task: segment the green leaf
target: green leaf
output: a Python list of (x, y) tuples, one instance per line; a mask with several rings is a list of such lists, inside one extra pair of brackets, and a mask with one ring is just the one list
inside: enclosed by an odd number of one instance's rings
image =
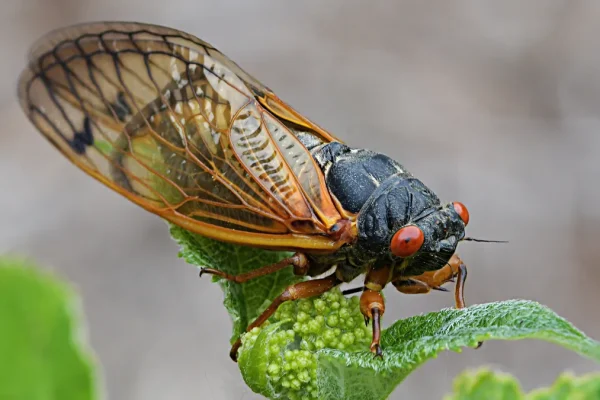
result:
[[(313, 351), (317, 361), (315, 374), (318, 394), (312, 398), (327, 399), (384, 399), (412, 372), (426, 361), (446, 350), (460, 351), (464, 347), (475, 347), (478, 341), (493, 340), (541, 339), (561, 345), (600, 362), (600, 343), (588, 338), (566, 321), (547, 308), (535, 302), (517, 300), (477, 305), (461, 310), (447, 309), (398, 321), (382, 333), (384, 360), (375, 359), (365, 345), (363, 351), (355, 352), (329, 348)], [(285, 328), (284, 324), (270, 329), (269, 335), (259, 335), (251, 347), (244, 344), (242, 353), (257, 346), (267, 347), (272, 337)], [(255, 357), (252, 361), (254, 368), (270, 368), (263, 365), (271, 360), (264, 354), (262, 358)], [(289, 340), (290, 343), (300, 343), (304, 335), (295, 331), (295, 337)], [(275, 399), (279, 393), (257, 390), (264, 395)], [(247, 381), (252, 369), (247, 364), (242, 372)], [(271, 388), (277, 385), (272, 384), (263, 386)], [(250, 386), (255, 390), (262, 386)]]
[(537, 389), (529, 393), (526, 397), (527, 400), (600, 400), (600, 373), (589, 374), (581, 377), (576, 377), (570, 374), (566, 373), (560, 376), (550, 388)]
[(272, 333), (281, 331), (285, 334), (286, 330), (281, 330), (283, 324), (288, 329), (290, 325), (285, 322), (280, 322), (273, 324), (269, 324), (262, 329), (258, 329), (248, 335), (245, 335), (244, 340), (245, 345), (248, 346), (248, 351), (239, 352), (238, 364), (245, 381), (250, 388), (257, 393), (261, 393), (270, 398), (276, 398), (278, 393), (273, 386), (269, 378), (268, 369), (271, 367), (269, 349), (274, 344), (279, 348), (279, 342), (282, 338)]
[[(264, 331), (259, 329), (245, 336), (240, 356), (240, 368), (244, 378), (252, 389), (270, 398), (292, 398), (288, 393), (291, 389), (272, 378), (284, 380), (289, 372), (293, 378), (299, 373), (315, 386), (315, 393), (299, 390), (299, 395), (322, 399), (384, 399), (413, 371), (426, 361), (446, 350), (460, 351), (464, 347), (475, 347), (478, 341), (498, 340), (540, 339), (558, 344), (600, 362), (600, 343), (591, 339), (546, 307), (532, 301), (516, 300), (478, 305), (461, 310), (447, 309), (398, 321), (382, 333), (384, 360), (374, 359), (365, 344), (360, 351), (336, 348), (327, 344), (322, 348), (308, 345), (317, 341), (310, 334), (297, 330), (295, 324), (299, 322), (299, 310), (307, 304), (315, 309), (308, 314), (315, 321), (320, 312), (325, 318), (332, 310), (316, 307), (313, 300), (295, 302), (296, 311), (285, 313), (286, 317), (272, 318), (273, 324)], [(191, 264), (208, 266), (233, 274), (239, 274), (279, 260), (289, 255), (220, 243), (172, 226), (171, 234), (182, 247), (181, 255)], [(225, 304), (234, 322), (233, 334), (234, 338), (288, 285), (298, 280), (289, 269), (242, 284), (220, 281), (225, 294)], [(279, 367), (289, 369), (281, 373), (265, 374), (276, 360), (269, 351), (280, 351), (280, 357), (288, 351), (297, 351), (303, 363), (311, 364), (315, 360), (314, 371), (285, 360)], [(350, 313), (358, 316), (358, 302), (354, 301)], [(316, 377), (314, 381), (306, 378), (305, 371)], [(351, 317), (355, 329), (362, 324)], [(328, 293), (318, 299), (325, 301)], [(303, 349), (301, 343), (308, 343)], [(309, 359), (304, 352), (310, 352)]]
[(494, 372), (488, 369), (483, 369), (476, 371), (465, 371), (454, 380), (454, 393), (445, 397), (445, 400), (477, 400), (481, 399), (492, 400), (600, 400), (600, 374), (591, 374), (580, 377), (576, 377), (570, 374), (562, 374), (551, 387), (538, 389), (526, 394), (522, 390), (517, 380), (508, 374)]
[(88, 349), (82, 342), (79, 313), (79, 304), (72, 290), (49, 274), (35, 269), (30, 263), (14, 259), (0, 258), (0, 398), (20, 400), (84, 400), (97, 398), (97, 384), (94, 374), (93, 359)]
[[(293, 253), (261, 250), (256, 248), (232, 245), (203, 237), (192, 233), (172, 224), (170, 231), (172, 237), (181, 247), (180, 255), (189, 263), (201, 267), (209, 267), (234, 275), (250, 271), (265, 265), (271, 264), (290, 256)], [(255, 279), (243, 284), (239, 284), (227, 281), (223, 279), (218, 280), (225, 294), (224, 304), (233, 321), (233, 327), (231, 341), (235, 341), (246, 329), (246, 328), (269, 304), (275, 298), (289, 285), (302, 280), (294, 275), (291, 266), (279, 272)]]
[[(507, 301), (477, 305), (461, 310), (447, 309), (398, 321), (382, 333), (382, 345), (385, 357), (383, 361), (375, 359), (367, 352), (351, 355), (335, 350), (323, 350), (320, 356), (320, 370), (328, 381), (322, 386), (327, 398), (332, 398), (336, 392), (351, 396), (347, 398), (378, 399), (385, 398), (393, 389), (413, 371), (428, 359), (434, 358), (441, 352), (447, 350), (459, 351), (464, 347), (475, 347), (478, 341), (495, 340), (539, 339), (555, 343), (577, 352), (582, 355), (600, 362), (600, 343), (587, 337), (568, 322), (546, 307), (535, 302), (520, 300)], [(353, 382), (353, 390), (348, 390), (346, 382)], [(354, 396), (359, 391), (360, 396)]]
[(464, 372), (455, 379), (454, 384), (454, 394), (444, 397), (444, 400), (476, 400), (480, 399), (493, 400), (519, 400), (524, 399), (524, 394), (517, 380), (508, 374), (496, 373), (487, 369), (483, 369), (474, 372), (470, 371)]

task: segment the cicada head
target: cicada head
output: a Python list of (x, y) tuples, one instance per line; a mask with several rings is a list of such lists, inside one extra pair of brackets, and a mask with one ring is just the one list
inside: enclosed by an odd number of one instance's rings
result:
[(380, 185), (359, 213), (358, 224), (359, 237), (358, 244), (359, 249), (368, 253), (380, 264), (391, 264), (406, 271), (406, 275), (418, 275), (426, 271), (436, 270), (443, 267), (455, 252), (458, 242), (465, 237), (465, 228), (469, 221), (468, 211), (462, 203), (441, 204), (436, 195), (417, 179), (397, 176), (390, 178)]

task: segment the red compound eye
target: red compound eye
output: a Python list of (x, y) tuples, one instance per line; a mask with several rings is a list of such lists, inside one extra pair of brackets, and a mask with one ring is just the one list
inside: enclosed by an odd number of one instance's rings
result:
[(466, 226), (468, 224), (469, 220), (469, 213), (465, 205), (459, 202), (454, 202), (453, 205), (454, 209)]
[(422, 247), (424, 240), (424, 235), (421, 229), (414, 225), (408, 225), (398, 230), (393, 237), (390, 245), (391, 251), (395, 256), (402, 257), (408, 257), (413, 255)]

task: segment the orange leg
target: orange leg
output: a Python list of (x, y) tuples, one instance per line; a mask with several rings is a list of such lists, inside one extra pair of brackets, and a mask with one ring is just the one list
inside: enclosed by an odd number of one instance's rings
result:
[(466, 281), (467, 275), (467, 269), (465, 264), (460, 264), (457, 275), (457, 281), (455, 287), (455, 300), (456, 308), (459, 309), (465, 308), (464, 291), (464, 286)]
[(363, 291), (360, 300), (360, 309), (365, 319), (365, 323), (368, 323), (372, 319), (372, 325), (373, 333), (372, 342), (370, 348), (371, 352), (377, 357), (383, 358), (383, 355), (380, 343), (381, 329), (381, 318), (384, 314), (385, 308), (384, 300), (380, 292), (369, 289)]
[(454, 254), (445, 266), (438, 270), (426, 272), (414, 279), (420, 280), (426, 283), (433, 288), (437, 287), (441, 287), (445, 283), (453, 281), (459, 272), (460, 266), (464, 264), (458, 255)]
[[(418, 276), (407, 278), (400, 278), (391, 283), (401, 292), (408, 294), (413, 294), (428, 293), (431, 289), (448, 291), (441, 287), (443, 284), (456, 278), (455, 290), (454, 294), (455, 302), (455, 307), (458, 309), (466, 308), (466, 304), (464, 298), (464, 288), (467, 276), (467, 267), (457, 255), (453, 256), (446, 266), (436, 271), (430, 271)], [(478, 342), (477, 348), (481, 347), (482, 342)]]
[(459, 275), (461, 266), (465, 266), (462, 261), (455, 253), (451, 258), (447, 264), (438, 270), (426, 272), (418, 276), (404, 277), (395, 278), (393, 283), (397, 289), (403, 293), (410, 294), (416, 294), (427, 293), (431, 290), (449, 291), (441, 286), (448, 282), (453, 282), (455, 277)]
[[(260, 326), (272, 316), (280, 305), (287, 301), (308, 298), (320, 295), (330, 290), (334, 287), (342, 283), (333, 272), (333, 274), (321, 279), (317, 279), (298, 283), (288, 287), (276, 298), (273, 301), (262, 314), (253, 321), (247, 328), (248, 331)], [(231, 348), (230, 355), (233, 361), (237, 361), (237, 353), (241, 344), (241, 338), (238, 338)]]
[(391, 279), (392, 271), (390, 267), (371, 268), (365, 277), (364, 290), (360, 298), (360, 309), (365, 319), (365, 324), (372, 320), (372, 327), (373, 333), (372, 342), (370, 348), (375, 357), (383, 357), (380, 341), (381, 331), (381, 319), (385, 311), (385, 304), (381, 292), (385, 286)]
[(238, 283), (242, 283), (258, 277), (274, 273), (290, 265), (294, 266), (294, 273), (301, 276), (306, 274), (308, 270), (308, 261), (305, 255), (301, 253), (297, 253), (292, 256), (284, 259), (276, 263), (259, 268), (240, 275), (233, 275), (225, 273), (225, 272), (210, 268), (201, 268), (200, 271), (199, 276), (201, 276), (205, 273), (221, 277), (221, 278)]
[(396, 288), (399, 291), (405, 294), (424, 294), (429, 293), (432, 289), (437, 290), (447, 291), (447, 289), (439, 287), (433, 287), (424, 281), (416, 279), (419, 277), (412, 278), (400, 279), (393, 282), (392, 283)]
[[(464, 287), (467, 276), (467, 269), (465, 263), (460, 263), (457, 275), (457, 280), (455, 288), (455, 301), (457, 309), (461, 309), (466, 307), (464, 297)], [(483, 342), (479, 341), (475, 349), (479, 349), (482, 346)]]

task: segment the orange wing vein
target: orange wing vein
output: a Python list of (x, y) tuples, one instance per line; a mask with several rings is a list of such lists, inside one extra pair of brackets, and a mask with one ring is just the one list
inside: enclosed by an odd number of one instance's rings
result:
[(274, 249), (332, 251), (343, 245), (327, 234), (341, 218), (325, 185), (321, 171), (296, 135), (298, 130), (312, 135), (322, 142), (337, 140), (278, 99), (271, 91), (206, 42), (180, 31), (152, 25), (132, 23), (93, 23), (57, 30), (41, 40), (31, 52), (29, 67), (21, 76), (19, 86), (20, 103), (30, 119), (52, 144), (82, 170), (142, 207), (190, 231), (219, 240)]

